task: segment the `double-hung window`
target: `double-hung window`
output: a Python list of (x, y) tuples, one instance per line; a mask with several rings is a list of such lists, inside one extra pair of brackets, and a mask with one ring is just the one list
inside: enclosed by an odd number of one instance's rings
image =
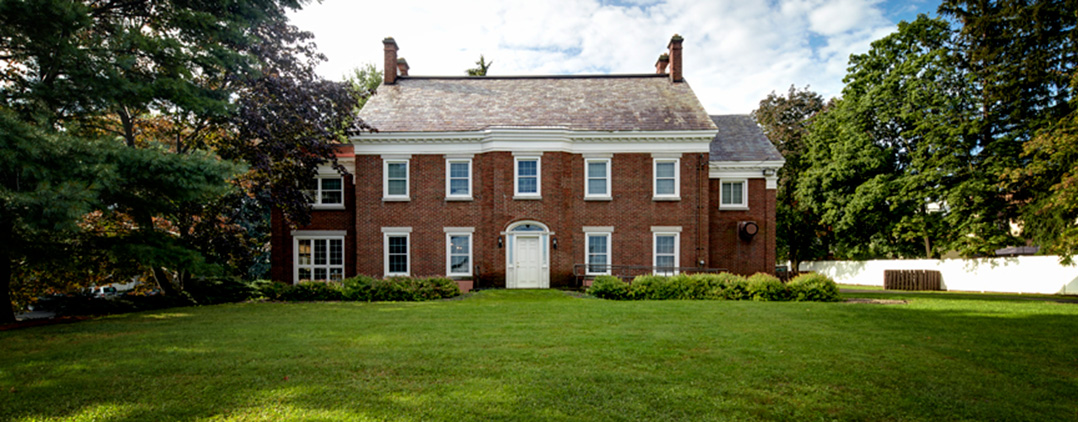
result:
[(585, 157), (585, 199), (590, 200), (607, 200), (611, 199), (611, 160), (609, 157), (603, 158), (595, 158)]
[(747, 180), (740, 180), (722, 179), (720, 182), (720, 209), (724, 209), (743, 210), (748, 209), (747, 194)]
[(306, 192), (314, 208), (338, 208), (343, 207), (344, 198), (343, 200), (344, 193), (343, 178), (337, 174), (330, 176), (319, 176), (311, 180), (309, 185), (306, 188)]
[(446, 274), (449, 276), (472, 276), (472, 236), (475, 228), (470, 227), (445, 227), (447, 248), (446, 255), (447, 259), (446, 263), (447, 267)]
[(679, 265), (680, 237), (681, 227), (652, 227), (653, 235), (653, 264), (655, 273), (669, 275), (676, 274)]
[(655, 200), (680, 200), (680, 195), (679, 187), (680, 173), (679, 164), (680, 160), (677, 158), (664, 158), (654, 157), (653, 162), (654, 190), (653, 194)]
[(472, 200), (472, 160), (469, 158), (448, 158), (446, 161), (446, 198), (449, 200)]
[(383, 200), (392, 201), (409, 200), (409, 158), (383, 157), (383, 176), (384, 196)]
[(586, 271), (586, 275), (606, 275), (611, 274), (611, 235), (614, 227), (584, 227), (586, 244), (585, 261), (587, 266)]
[(295, 235), (294, 240), (294, 278), (296, 282), (308, 280), (331, 280), (338, 281), (343, 278), (344, 270), (344, 235)]
[(383, 227), (384, 241), (383, 249), (384, 251), (384, 276), (406, 276), (410, 274), (410, 239), (411, 227)]
[(541, 154), (516, 154), (515, 158), (514, 173), (515, 171), (514, 184), (515, 187), (514, 194), (514, 199), (537, 199), (541, 197)]

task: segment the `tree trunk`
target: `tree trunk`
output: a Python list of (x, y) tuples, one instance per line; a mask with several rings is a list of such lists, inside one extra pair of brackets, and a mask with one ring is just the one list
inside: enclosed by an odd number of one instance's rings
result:
[(10, 222), (6, 221), (0, 220), (0, 245), (4, 246), (0, 248), (0, 324), (12, 323), (16, 322), (14, 309), (12, 305), (10, 290), (12, 274), (12, 257), (10, 252), (13, 238), (13, 228)]
[(172, 282), (171, 278), (163, 268), (155, 266), (152, 269), (155, 282), (161, 290), (164, 295), (174, 297), (179, 295), (179, 291)]
[(931, 245), (931, 241), (929, 235), (925, 235), (923, 239), (924, 241), (924, 245), (927, 259), (931, 259), (933, 258)]

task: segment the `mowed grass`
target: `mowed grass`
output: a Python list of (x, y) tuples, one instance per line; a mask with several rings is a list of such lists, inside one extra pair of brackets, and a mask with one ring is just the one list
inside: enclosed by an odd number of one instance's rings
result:
[(576, 298), (559, 291), (484, 291), (459, 300), (424, 303), (245, 303), (123, 315), (74, 324), (0, 332), (0, 420), (365, 420), (438, 421), (497, 420), (978, 420), (1078, 420), (1078, 305), (1029, 300), (979, 299), (977, 295), (885, 295), (910, 301), (906, 305), (697, 301), (617, 302)]

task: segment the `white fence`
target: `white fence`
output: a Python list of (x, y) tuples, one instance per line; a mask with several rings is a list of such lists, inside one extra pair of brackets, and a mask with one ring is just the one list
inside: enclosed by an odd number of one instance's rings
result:
[(800, 271), (812, 271), (830, 276), (840, 284), (883, 286), (884, 270), (937, 270), (941, 272), (942, 286), (945, 290), (966, 291), (1053, 294), (1078, 294), (1078, 266), (1062, 266), (1057, 256), (1024, 256), (1020, 257), (934, 260), (930, 259), (908, 260), (829, 261), (802, 262), (800, 266)]

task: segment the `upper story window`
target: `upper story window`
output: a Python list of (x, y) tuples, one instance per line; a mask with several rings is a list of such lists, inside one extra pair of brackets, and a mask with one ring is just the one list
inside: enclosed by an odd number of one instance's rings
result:
[(515, 164), (514, 168), (515, 174), (514, 180), (515, 192), (514, 199), (533, 199), (540, 198), (541, 194), (541, 157), (537, 154), (529, 154), (515, 156)]
[(720, 209), (743, 210), (748, 209), (747, 194), (747, 180), (740, 180), (722, 179), (720, 182)]
[(472, 200), (472, 159), (449, 158), (446, 162), (446, 198), (449, 200)]
[(308, 195), (311, 199), (311, 204), (318, 208), (321, 206), (334, 207), (343, 206), (344, 187), (343, 178), (338, 175), (332, 176), (320, 176), (313, 179), (307, 189)]
[(654, 192), (654, 200), (680, 200), (679, 181), (680, 172), (679, 165), (680, 160), (675, 158), (653, 158)]
[(383, 176), (384, 196), (383, 200), (409, 200), (409, 158), (389, 158), (383, 157)]
[(585, 199), (594, 200), (607, 200), (611, 199), (611, 158), (585, 158)]

